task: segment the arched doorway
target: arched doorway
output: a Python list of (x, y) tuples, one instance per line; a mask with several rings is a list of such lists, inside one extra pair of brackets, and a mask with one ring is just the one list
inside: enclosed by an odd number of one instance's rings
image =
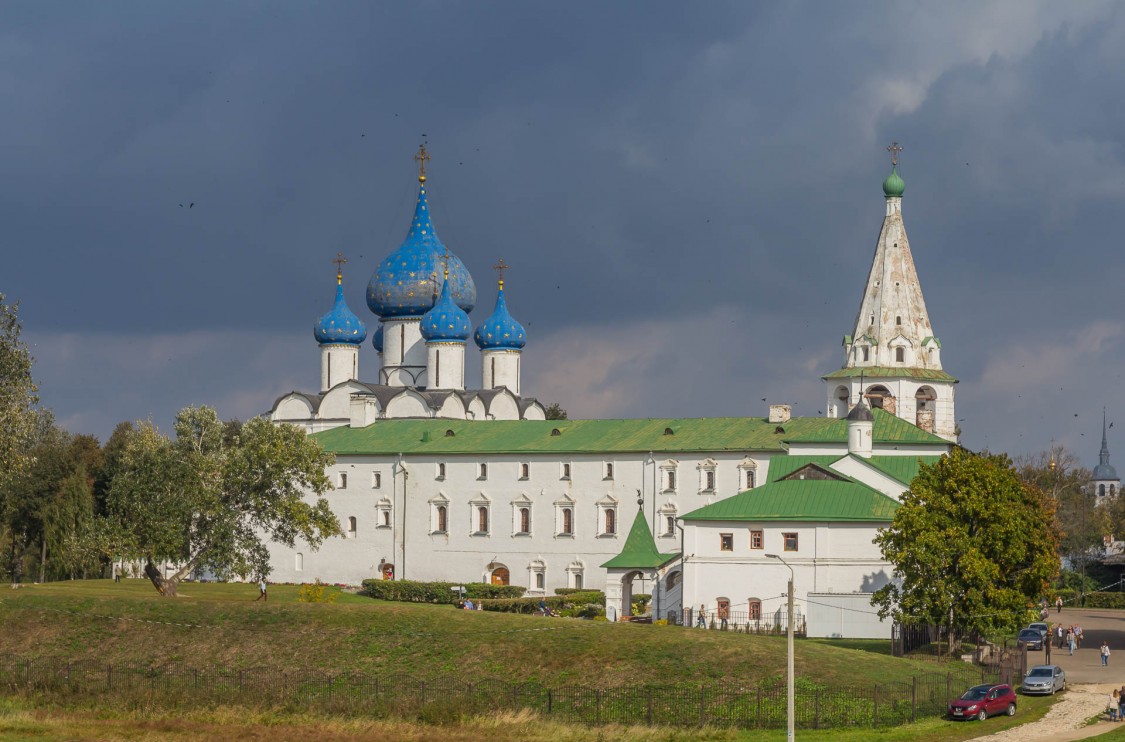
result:
[(501, 565), (493, 565), (491, 570), (490, 581), (492, 585), (502, 586), (506, 586), (510, 584), (510, 573), (508, 567)]
[(639, 571), (632, 571), (621, 578), (621, 616), (632, 616), (632, 608), (633, 586), (634, 580), (643, 580), (643, 573)]

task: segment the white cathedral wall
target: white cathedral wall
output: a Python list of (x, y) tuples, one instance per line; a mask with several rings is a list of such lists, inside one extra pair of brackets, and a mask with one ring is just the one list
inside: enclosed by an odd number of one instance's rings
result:
[(300, 397), (292, 396), (279, 402), (272, 415), (271, 419), (275, 421), (295, 421), (299, 423), (304, 423), (310, 419), (313, 415), (313, 409), (306, 399)]
[[(554, 457), (509, 454), (482, 456), (405, 456), (406, 500), (402, 475), (393, 456), (339, 456), (328, 474), (335, 483), (344, 472), (348, 485), (325, 495), (346, 534), (351, 516), (357, 520), (355, 538), (329, 538), (317, 552), (300, 543), (294, 549), (271, 544), (272, 580), (283, 582), (322, 581), (352, 584), (377, 576), (380, 563), (395, 564), (396, 577), (417, 580), (487, 581), (493, 561), (509, 568), (512, 583), (533, 588), (531, 562), (544, 562), (546, 593), (574, 584), (574, 562), (583, 563), (583, 585), (595, 590), (605, 586), (605, 572), (599, 566), (621, 551), (637, 511), (637, 489), (643, 489), (646, 517), (657, 532), (657, 547), (664, 552), (679, 551), (679, 531), (664, 537), (663, 513), (683, 514), (741, 491), (745, 453), (714, 452), (716, 487), (714, 493), (700, 493), (697, 465), (709, 455), (678, 455), (676, 492), (663, 491), (661, 464), (668, 460), (657, 457), (655, 465), (647, 463), (648, 453)], [(440, 502), (448, 507), (448, 530), (444, 533), (434, 533), (436, 507)], [(572, 502), (574, 534), (561, 534), (561, 507)], [(520, 504), (530, 502), (531, 532), (518, 534)], [(476, 533), (476, 507), (489, 508), (489, 533)], [(616, 534), (604, 534), (605, 508), (616, 508)], [(760, 482), (765, 481), (769, 454), (753, 455)], [(653, 472), (655, 468), (658, 492), (653, 504)], [(606, 462), (613, 464), (613, 479), (606, 478)], [(390, 510), (390, 526), (383, 525), (383, 512)], [(521, 478), (521, 465), (529, 464), (528, 478)], [(486, 477), (480, 477), (480, 463), (488, 464)], [(565, 479), (563, 465), (570, 464), (571, 479)], [(440, 464), (445, 463), (445, 477), (439, 478)], [(301, 554), (302, 569), (297, 570), (297, 553)]]
[[(426, 386), (427, 351), (424, 340), (421, 335), (419, 318), (404, 318), (384, 320), (384, 350), (382, 356), (382, 383), (394, 386)], [(408, 371), (397, 367), (409, 367)]]
[(350, 344), (323, 344), (320, 346), (321, 352), (321, 386), (320, 391), (324, 392), (343, 382), (358, 378), (358, 346)]
[[(807, 595), (811, 592), (834, 592), (839, 593), (872, 592), (891, 580), (892, 566), (883, 560), (873, 541), (880, 524), (831, 522), (819, 523), (795, 522), (702, 522), (686, 521), (683, 549), (688, 556), (684, 565), (683, 605), (696, 611), (704, 604), (709, 616), (713, 614), (719, 598), (729, 599), (732, 613), (744, 617), (751, 599), (761, 600), (763, 619), (785, 609), (789, 570), (777, 560), (764, 557), (768, 553), (778, 554), (793, 567), (796, 610), (804, 616), (807, 612)], [(784, 551), (783, 533), (798, 533), (798, 551)], [(750, 549), (750, 530), (763, 530), (763, 549)], [(728, 552), (720, 550), (721, 534), (732, 534), (734, 550)]]

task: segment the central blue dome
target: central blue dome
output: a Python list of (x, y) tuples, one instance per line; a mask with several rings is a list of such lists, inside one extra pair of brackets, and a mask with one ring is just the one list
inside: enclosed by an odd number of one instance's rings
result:
[(314, 336), (319, 343), (324, 344), (344, 343), (360, 345), (366, 338), (367, 330), (365, 325), (350, 309), (345, 302), (342, 285), (342, 279), (338, 275), (338, 281), (335, 302), (333, 309), (321, 317), (314, 327)]
[(428, 341), (441, 342), (457, 342), (464, 343), (468, 338), (472, 330), (468, 315), (454, 303), (451, 294), (450, 282), (447, 277), (443, 283), (442, 291), (439, 299), (430, 310), (423, 315), (420, 322), (420, 331), (423, 338)]
[[(437, 236), (432, 223), (427, 203), (426, 188), (422, 182), (412, 223), (405, 241), (378, 266), (369, 283), (366, 298), (371, 311), (383, 318), (402, 317), (419, 317), (432, 307), (438, 287), (436, 279), (443, 268), (442, 262), (446, 249)], [(473, 309), (476, 299), (476, 290), (471, 276), (461, 261), (451, 254), (448, 260), (449, 281), (452, 300), (467, 313)]]

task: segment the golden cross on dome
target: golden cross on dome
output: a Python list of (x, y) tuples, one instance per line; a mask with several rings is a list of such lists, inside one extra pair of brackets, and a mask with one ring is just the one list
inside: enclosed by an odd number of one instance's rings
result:
[(338, 283), (342, 283), (342, 266), (348, 261), (344, 257), (342, 252), (338, 252), (337, 257), (333, 261), (337, 266), (337, 275)]
[(426, 164), (431, 158), (427, 151), (424, 143), (420, 145), (418, 153), (414, 156), (414, 160), (419, 163), (420, 170), (418, 179), (420, 183), (424, 183), (426, 179), (425, 170)]
[(893, 167), (897, 166), (897, 156), (899, 152), (903, 151), (903, 147), (896, 141), (890, 145), (886, 147), (886, 150), (892, 154), (892, 165)]
[(498, 263), (492, 267), (497, 271), (499, 276), (499, 285), (502, 290), (503, 287), (503, 281), (504, 283), (503, 275), (505, 270), (511, 267), (510, 265), (506, 264), (502, 258), (500, 258)]
[(450, 256), (449, 251), (447, 245), (445, 248), (444, 254), (441, 258), (444, 270), (444, 278), (447, 280), (449, 276), (449, 268), (448, 268)]

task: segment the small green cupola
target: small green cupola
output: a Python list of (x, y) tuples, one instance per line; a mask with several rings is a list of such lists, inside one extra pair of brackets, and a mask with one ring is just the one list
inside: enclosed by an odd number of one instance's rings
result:
[(904, 182), (897, 172), (897, 167), (893, 165), (892, 171), (883, 182), (882, 186), (884, 193), (887, 198), (901, 198), (904, 192), (905, 186)]

